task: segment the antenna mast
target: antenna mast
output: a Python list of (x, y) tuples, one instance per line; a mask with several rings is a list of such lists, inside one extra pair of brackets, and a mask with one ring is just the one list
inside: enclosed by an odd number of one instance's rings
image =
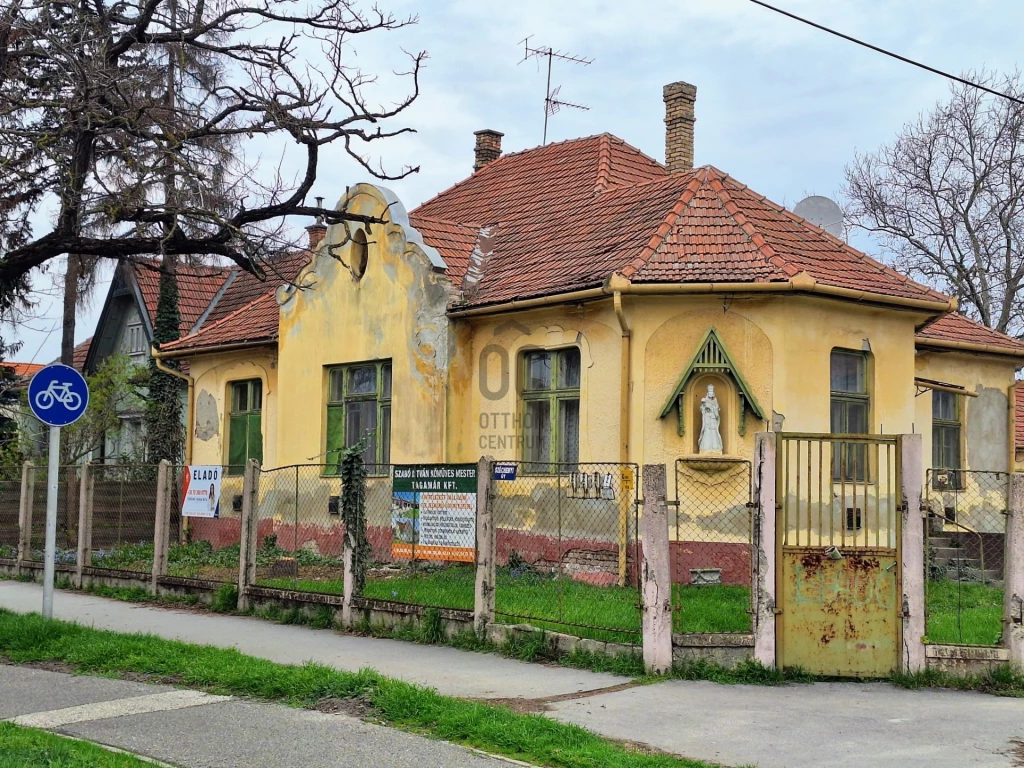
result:
[(529, 42), (531, 35), (520, 42), (524, 44), (524, 56), (520, 63), (530, 58), (547, 59), (547, 79), (544, 104), (544, 124), (542, 146), (547, 144), (547, 131), (549, 117), (560, 110), (562, 106), (584, 111), (589, 111), (589, 107), (559, 99), (560, 86), (551, 87), (552, 64), (554, 59), (558, 59), (587, 66), (592, 63), (593, 59), (578, 56), (557, 51), (548, 46), (532, 47)]

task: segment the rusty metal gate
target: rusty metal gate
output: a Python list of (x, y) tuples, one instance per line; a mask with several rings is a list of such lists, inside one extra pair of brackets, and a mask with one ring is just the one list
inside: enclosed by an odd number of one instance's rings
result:
[(781, 667), (799, 667), (816, 674), (856, 677), (884, 677), (898, 668), (901, 633), (901, 523), (900, 438), (896, 436), (857, 436), (783, 433), (778, 436), (777, 471), (777, 592), (780, 611), (777, 620), (778, 662)]

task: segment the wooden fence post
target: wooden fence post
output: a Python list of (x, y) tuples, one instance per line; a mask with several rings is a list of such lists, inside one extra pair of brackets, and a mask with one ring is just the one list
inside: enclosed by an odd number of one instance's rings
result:
[(78, 532), (78, 546), (76, 562), (76, 572), (77, 588), (81, 589), (84, 585), (83, 580), (84, 568), (91, 566), (92, 535), (93, 523), (93, 506), (94, 478), (91, 462), (86, 462), (81, 466)]
[(476, 532), (476, 569), (474, 611), (474, 628), (480, 639), (486, 636), (488, 626), (494, 619), (495, 608), (496, 560), (496, 533), (492, 518), (491, 485), (492, 479), (491, 475), (492, 457), (481, 457), (478, 462), (477, 469)]
[(926, 633), (925, 620), (925, 599), (924, 524), (922, 498), (924, 472), (922, 434), (904, 434), (900, 439), (901, 461), (900, 468), (901, 486), (899, 490), (902, 509), (901, 573), (902, 579), (901, 613), (903, 618), (903, 647), (900, 672), (907, 673), (924, 671), (926, 667), (926, 651), (923, 639)]
[(1010, 664), (1019, 671), (1024, 670), (1024, 474), (1014, 473), (1010, 478), (1008, 513), (1005, 538), (1003, 645), (1008, 649)]
[(256, 580), (256, 556), (258, 525), (258, 504), (260, 465), (255, 459), (250, 459), (246, 464), (243, 479), (243, 492), (240, 533), (240, 553), (238, 587), (237, 610), (242, 611), (247, 610), (249, 606), (247, 590)]
[(641, 519), (642, 547), (641, 587), (642, 601), (642, 635), (644, 666), (649, 673), (662, 674), (671, 670), (673, 659), (670, 551), (666, 497), (667, 493), (665, 464), (644, 465), (642, 473), (643, 501), (643, 513)]
[(27, 461), (23, 464), (22, 473), (20, 502), (19, 511), (19, 534), (17, 558), (19, 575), (22, 571), (22, 563), (30, 558), (33, 507), (35, 486), (35, 468), (32, 462)]
[(774, 667), (776, 663), (776, 503), (776, 461), (777, 441), (776, 434), (766, 432), (755, 435), (755, 464), (753, 470), (753, 554), (752, 625), (754, 637), (754, 658), (766, 667)]
[(150, 592), (157, 596), (159, 588), (159, 578), (166, 575), (168, 566), (169, 534), (171, 511), (171, 483), (174, 475), (172, 464), (165, 459), (158, 464), (157, 489), (155, 511), (154, 538), (153, 540), (154, 548), (151, 587)]

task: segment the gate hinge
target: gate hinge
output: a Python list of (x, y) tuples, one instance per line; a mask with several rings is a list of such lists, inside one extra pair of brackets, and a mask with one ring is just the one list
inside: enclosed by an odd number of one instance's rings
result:
[(783, 614), (783, 609), (777, 607), (773, 609), (773, 614), (777, 616)]

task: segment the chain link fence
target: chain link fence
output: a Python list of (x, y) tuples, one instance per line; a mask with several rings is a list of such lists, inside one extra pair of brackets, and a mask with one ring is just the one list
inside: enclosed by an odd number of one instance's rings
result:
[(930, 642), (981, 645), (998, 645), (1001, 639), (1003, 606), (1004, 555), (1010, 473), (967, 470), (929, 469), (926, 474), (926, 507), (925, 544), (927, 635)]
[(167, 575), (226, 583), (237, 583), (239, 576), (241, 537), (242, 492), (244, 465), (223, 465), (221, 469), (221, 494), (216, 516), (207, 518), (191, 517), (181, 520), (182, 498), (184, 487), (184, 466), (174, 466), (170, 490), (170, 521)]
[[(79, 483), (81, 470), (79, 465), (59, 466), (58, 475), (58, 490), (56, 524), (56, 538), (55, 563), (60, 564), (75, 564), (77, 560), (78, 528), (79, 522)], [(29, 550), (25, 559), (36, 562), (44, 561), (47, 494), (47, 467), (36, 468)]]
[(718, 458), (689, 458), (676, 460), (675, 475), (676, 502), (669, 512), (670, 563), (672, 580), (673, 631), (677, 633), (738, 633), (751, 631), (752, 534), (751, 462), (745, 460)]
[[(154, 554), (154, 536), (158, 490), (159, 467), (155, 465), (116, 465), (94, 464), (89, 466), (87, 476), (92, 487), (91, 562), (94, 566), (137, 573), (151, 573)], [(173, 531), (171, 541), (177, 540), (177, 531)]]
[(17, 557), (20, 529), (20, 508), (22, 473), (24, 468), (18, 467), (0, 467), (0, 558), (12, 559)]
[(504, 622), (527, 622), (535, 626), (599, 640), (639, 643), (641, 622), (638, 570), (641, 557), (638, 533), (638, 468), (636, 464), (598, 463), (563, 465), (523, 462), (512, 464), (501, 462), (504, 471), (514, 465), (514, 479), (493, 481), (492, 515), (496, 532), (496, 615)]

